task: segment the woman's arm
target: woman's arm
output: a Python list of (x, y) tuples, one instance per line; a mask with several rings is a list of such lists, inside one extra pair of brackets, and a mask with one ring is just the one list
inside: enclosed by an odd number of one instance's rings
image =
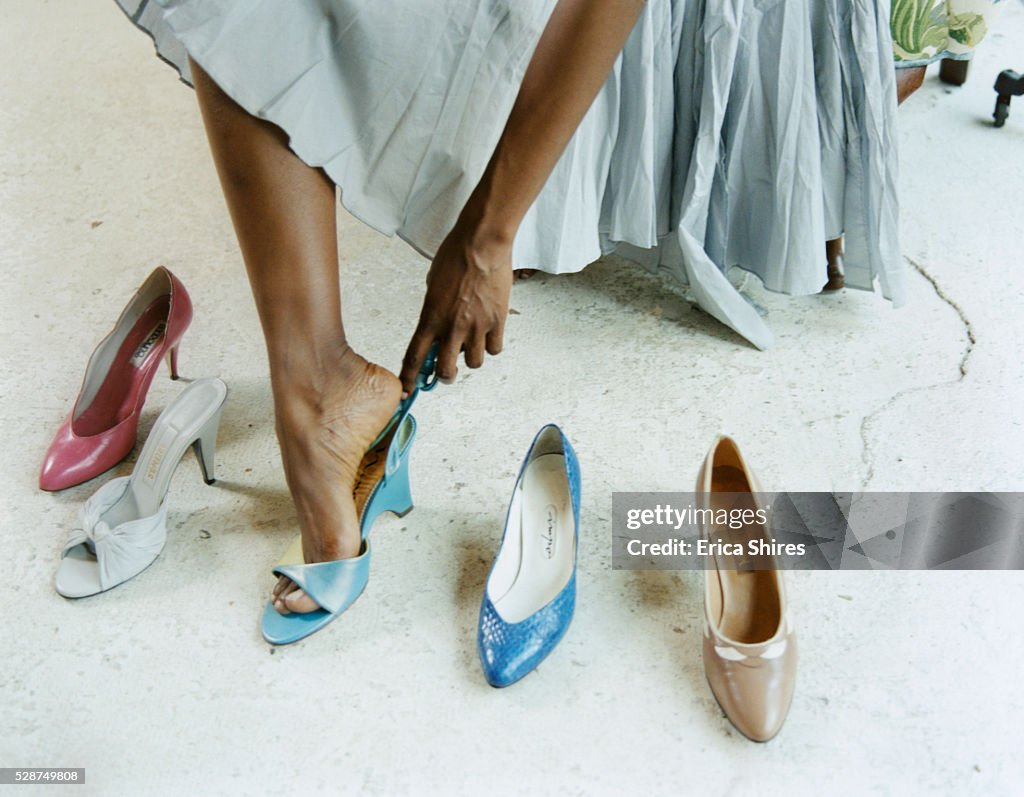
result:
[(559, 0), (541, 37), (526, 72), (515, 103), (488, 166), (454, 226), (438, 250), (427, 276), (428, 285), (419, 323), (407, 350), (401, 375), (404, 390), (412, 390), (418, 369), (433, 341), (441, 341), (436, 374), (446, 382), (455, 378), (459, 352), (464, 350), (467, 367), (476, 368), (483, 363), (485, 351), (493, 355), (500, 352), (512, 281), (511, 246), (520, 224), (604, 82), (643, 8), (643, 0)]

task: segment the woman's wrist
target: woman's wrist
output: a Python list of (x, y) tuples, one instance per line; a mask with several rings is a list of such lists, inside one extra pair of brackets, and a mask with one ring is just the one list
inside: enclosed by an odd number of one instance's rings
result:
[(449, 236), (474, 254), (471, 261), (481, 266), (497, 269), (509, 268), (511, 263), (511, 250), (521, 219), (518, 215), (509, 214), (509, 209), (493, 199), (494, 195), (490, 190), (490, 183), (484, 178), (470, 197)]
[(521, 221), (519, 217), (510, 213), (510, 209), (497, 198), (489, 175), (485, 175), (472, 194), (460, 214), (455, 226), (463, 238), (475, 248), (485, 249), (506, 248), (511, 247)]

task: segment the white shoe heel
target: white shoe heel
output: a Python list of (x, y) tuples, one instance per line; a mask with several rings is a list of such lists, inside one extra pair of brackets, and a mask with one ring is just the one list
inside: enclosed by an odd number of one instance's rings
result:
[(167, 490), (175, 469), (189, 446), (194, 449), (205, 481), (211, 485), (214, 480), (214, 459), (217, 431), (227, 393), (226, 385), (219, 379), (207, 378), (194, 381), (168, 406), (156, 421), (130, 477), (117, 478), (104, 485), (88, 500), (82, 510), (79, 523), (65, 545), (56, 578), (56, 591), (67, 598), (79, 598), (103, 592), (137, 575), (156, 559), (166, 543)]
[(191, 444), (199, 463), (203, 478), (207, 485), (212, 485), (215, 481), (215, 445), (224, 403), (200, 431), (197, 439)]

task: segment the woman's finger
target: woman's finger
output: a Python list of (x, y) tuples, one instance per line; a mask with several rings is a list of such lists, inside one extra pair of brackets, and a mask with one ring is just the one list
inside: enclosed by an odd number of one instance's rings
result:
[(441, 341), (436, 364), (436, 375), (444, 384), (451, 384), (454, 380), (458, 373), (457, 360), (463, 344), (464, 334), (458, 330), (453, 330)]
[(483, 366), (486, 343), (486, 337), (484, 333), (478, 330), (474, 330), (471, 334), (465, 346), (464, 357), (467, 367), (474, 369)]
[(431, 328), (424, 323), (422, 319), (414, 333), (403, 359), (403, 364), (400, 376), (404, 392), (408, 394), (415, 390), (417, 377), (420, 368), (429, 350), (435, 339), (435, 335)]
[(503, 338), (505, 321), (505, 317), (501, 317), (497, 322), (487, 333), (486, 338), (486, 352), (492, 356), (500, 353), (503, 348)]

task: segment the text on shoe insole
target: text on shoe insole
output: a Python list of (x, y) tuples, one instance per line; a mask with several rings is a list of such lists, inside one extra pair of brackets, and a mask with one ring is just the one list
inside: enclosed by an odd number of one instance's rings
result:
[(163, 336), (166, 329), (166, 322), (160, 320), (137, 348), (133, 354), (130, 361), (132, 366), (139, 367), (143, 364), (155, 345)]
[(556, 527), (559, 515), (559, 509), (553, 504), (548, 504), (545, 508), (545, 524), (541, 531), (541, 537), (543, 544), (542, 548), (545, 558), (550, 560), (555, 556), (557, 545)]

